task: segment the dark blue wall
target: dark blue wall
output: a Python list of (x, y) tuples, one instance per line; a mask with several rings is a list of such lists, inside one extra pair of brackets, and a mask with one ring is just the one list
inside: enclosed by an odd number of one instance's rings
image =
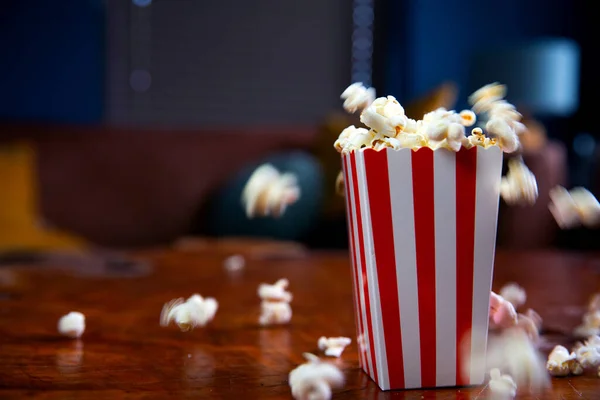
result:
[(67, 123), (93, 123), (101, 121), (103, 116), (105, 11), (102, 0), (11, 0), (3, 2), (0, 11), (0, 119), (22, 121), (44, 121)]

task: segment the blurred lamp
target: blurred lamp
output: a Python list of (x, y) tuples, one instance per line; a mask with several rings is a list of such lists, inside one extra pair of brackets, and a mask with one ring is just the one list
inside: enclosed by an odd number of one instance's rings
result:
[(577, 43), (569, 39), (561, 38), (546, 38), (497, 49), (488, 49), (484, 51), (475, 51), (471, 66), (469, 77), (469, 94), (487, 83), (498, 82), (507, 86), (507, 100), (519, 108), (538, 117), (568, 117), (578, 108), (579, 88), (580, 52)]

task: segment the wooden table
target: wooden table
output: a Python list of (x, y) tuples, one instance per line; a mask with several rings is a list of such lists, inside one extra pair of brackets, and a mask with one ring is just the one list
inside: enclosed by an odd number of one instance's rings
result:
[[(190, 241), (173, 248), (147, 250), (128, 253), (135, 259), (148, 263), (139, 265), (114, 260), (108, 265), (82, 263), (76, 259), (58, 258), (38, 266), (32, 261), (0, 267), (0, 398), (85, 399), (151, 398), (240, 399), (291, 399), (287, 373), (303, 361), (302, 352), (318, 353), (317, 340), (321, 335), (355, 337), (350, 268), (345, 252), (321, 252), (308, 254), (294, 246), (272, 246), (261, 243)], [(568, 334), (579, 322), (590, 295), (599, 290), (600, 256), (557, 252), (510, 253), (498, 251), (494, 283), (496, 290), (507, 281), (516, 281), (527, 290), (528, 305), (538, 311), (544, 319), (545, 338), (551, 344), (572, 342)], [(347, 377), (345, 387), (334, 392), (334, 399), (377, 399), (392, 398), (417, 399), (486, 398), (486, 387), (424, 391), (383, 392), (358, 368), (357, 349), (354, 341), (337, 361)], [(159, 315), (164, 302), (176, 297), (187, 297), (194, 293), (215, 297), (219, 302), (218, 314), (209, 326), (183, 333), (175, 326), (159, 327)], [(294, 296), (292, 304), (294, 316), (290, 325), (263, 329), (256, 324), (259, 311), (257, 287), (261, 282), (272, 282), (287, 276)], [(552, 379), (552, 392), (537, 398), (600, 399), (600, 380), (590, 371), (581, 377)], [(87, 329), (79, 341), (58, 336), (56, 326), (60, 316), (72, 310), (82, 311), (87, 316)], [(238, 273), (231, 273), (222, 267), (224, 259), (234, 253), (246, 254), (246, 267)], [(519, 398), (533, 398), (522, 389)]]

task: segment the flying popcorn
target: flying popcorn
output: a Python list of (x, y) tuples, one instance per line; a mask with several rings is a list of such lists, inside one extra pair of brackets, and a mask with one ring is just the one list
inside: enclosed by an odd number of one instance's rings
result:
[(300, 189), (297, 183), (297, 179), (295, 175), (290, 173), (285, 173), (281, 174), (277, 169), (270, 164), (264, 164), (257, 168), (250, 177), (243, 190), (242, 197), (242, 202), (245, 207), (246, 214), (248, 218), (252, 218), (256, 216), (264, 217), (268, 216), (279, 217), (283, 214), (288, 206), (295, 203), (300, 198)]
[(332, 388), (338, 388), (344, 385), (344, 376), (341, 370), (331, 363), (323, 362), (315, 355), (308, 353), (304, 353), (307, 362), (297, 367), (290, 372), (288, 378), (293, 398), (297, 400), (329, 400), (332, 396)]
[(485, 354), (480, 356), (484, 364), (487, 362), (487, 368), (497, 368), (508, 373), (515, 381), (519, 387), (528, 387), (535, 392), (546, 388), (549, 384), (549, 378), (544, 359), (524, 331), (514, 328), (510, 328), (503, 331), (500, 335), (490, 337), (487, 352), (487, 359)]
[(320, 337), (318, 341), (318, 346), (320, 350), (324, 351), (325, 355), (330, 356), (336, 357), (340, 357), (345, 348), (351, 343), (351, 339), (347, 337), (333, 337), (329, 338), (325, 337)]
[(528, 314), (523, 314), (519, 313), (517, 316), (517, 322), (515, 327), (522, 330), (529, 338), (533, 344), (537, 344), (539, 341), (539, 333), (541, 325), (541, 318), (539, 318), (539, 315), (532, 310), (528, 310)]
[(225, 269), (229, 272), (235, 272), (239, 271), (243, 269), (245, 265), (245, 260), (243, 256), (238, 254), (227, 257), (226, 260), (225, 258), (223, 265)]
[(213, 298), (208, 297), (204, 298), (198, 294), (194, 294), (184, 302), (184, 298), (177, 298), (166, 303), (163, 307), (160, 318), (160, 325), (164, 327), (168, 326), (172, 321), (184, 332), (191, 330), (198, 326), (203, 327), (214, 318), (218, 307), (218, 302)]
[(532, 172), (527, 167), (522, 160), (511, 159), (508, 163), (508, 172), (506, 176), (502, 178), (500, 186), (500, 193), (503, 199), (510, 205), (520, 204), (527, 205), (532, 205), (536, 202), (538, 195), (538, 188), (536, 179)]
[(290, 322), (292, 315), (292, 311), (289, 303), (292, 301), (292, 294), (286, 290), (289, 284), (288, 280), (284, 278), (279, 280), (273, 285), (264, 283), (259, 285), (258, 294), (261, 300), (261, 314), (259, 318), (259, 325), (280, 324), (284, 324)]
[(582, 318), (582, 323), (575, 328), (573, 334), (577, 337), (582, 338), (595, 336), (600, 334), (600, 294), (596, 294), (591, 297), (587, 310), (584, 314)]
[(361, 83), (354, 83), (344, 90), (345, 91), (341, 94), (340, 98), (344, 100), (343, 106), (346, 111), (350, 113), (354, 113), (358, 110), (362, 110), (368, 107), (375, 99), (375, 88), (368, 88), (364, 87)]
[(564, 346), (556, 345), (549, 355), (546, 363), (546, 367), (551, 376), (581, 375), (583, 373), (583, 369), (577, 359), (575, 352), (570, 353)]
[(525, 290), (517, 284), (513, 282), (509, 282), (502, 287), (499, 292), (499, 295), (514, 306), (515, 309), (517, 309), (525, 303), (527, 298)]
[(58, 326), (58, 330), (60, 334), (72, 338), (77, 338), (81, 337), (84, 332), (85, 328), (85, 316), (79, 312), (73, 311), (63, 316), (59, 319)]
[(503, 375), (498, 368), (494, 368), (490, 370), (490, 379), (488, 383), (489, 388), (490, 392), (490, 400), (512, 400), (516, 395), (517, 390), (517, 386), (515, 382), (510, 375)]
[(588, 190), (582, 187), (578, 187), (568, 190), (561, 186), (557, 186), (549, 191), (551, 203), (549, 205), (549, 209), (557, 223), (561, 229), (570, 229), (582, 225), (589, 228), (594, 228), (600, 226), (600, 204), (593, 194)]
[(517, 314), (513, 305), (501, 296), (492, 291), (490, 294), (490, 310), (491, 328), (506, 328), (514, 326), (517, 324)]

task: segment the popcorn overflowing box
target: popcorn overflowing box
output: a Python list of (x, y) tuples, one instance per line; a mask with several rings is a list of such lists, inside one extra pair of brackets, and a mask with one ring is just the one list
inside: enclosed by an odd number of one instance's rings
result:
[[(424, 132), (421, 145), (402, 148), (391, 146), (366, 145), (341, 151), (347, 212), (360, 366), (383, 390), (440, 387), (483, 384), (485, 371), (474, 366), (469, 370), (471, 354), (480, 354), (486, 350), (490, 297), (495, 247), (504, 148), (493, 139), (480, 137), (475, 143), (466, 137), (453, 139), (460, 145), (451, 149), (434, 144)], [(418, 121), (415, 136), (427, 128)], [(444, 136), (437, 131), (436, 140)], [(476, 128), (473, 135), (482, 135)], [(351, 138), (344, 138), (346, 143), (352, 142)]]

